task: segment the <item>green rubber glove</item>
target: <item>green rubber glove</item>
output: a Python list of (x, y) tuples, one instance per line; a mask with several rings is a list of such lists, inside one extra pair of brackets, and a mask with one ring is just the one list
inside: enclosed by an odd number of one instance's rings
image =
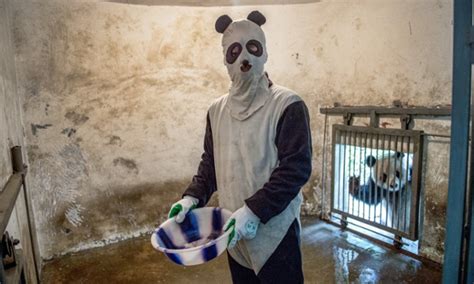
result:
[(195, 208), (199, 202), (200, 201), (196, 198), (189, 196), (185, 196), (180, 200), (172, 205), (167, 218), (171, 218), (175, 217), (175, 222), (179, 223), (183, 222), (187, 213), (191, 210)]
[(244, 206), (235, 211), (231, 216), (224, 226), (226, 231), (232, 227), (232, 231), (230, 235), (229, 234), (228, 248), (233, 248), (240, 239), (251, 239), (255, 238), (260, 220), (245, 204)]
[(228, 219), (230, 220), (225, 224), (227, 224), (225, 227), (225, 232), (227, 232), (230, 228), (231, 230), (231, 231), (228, 238), (228, 244), (227, 242), (228, 248), (231, 242), (235, 242), (232, 247), (236, 245), (234, 244), (238, 241), (236, 240), (234, 240), (235, 234), (235, 220), (233, 217), (232, 219)]

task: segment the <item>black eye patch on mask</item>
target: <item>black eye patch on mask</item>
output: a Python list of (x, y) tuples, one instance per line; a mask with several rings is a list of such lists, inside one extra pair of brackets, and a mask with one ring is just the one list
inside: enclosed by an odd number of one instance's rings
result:
[(242, 51), (242, 47), (239, 42), (234, 42), (236, 43), (231, 44), (226, 53), (226, 59), (227, 63), (232, 64), (236, 61)]
[(247, 51), (251, 54), (255, 56), (259, 57), (263, 54), (263, 50), (262, 46), (260, 42), (256, 40), (249, 40), (246, 45)]

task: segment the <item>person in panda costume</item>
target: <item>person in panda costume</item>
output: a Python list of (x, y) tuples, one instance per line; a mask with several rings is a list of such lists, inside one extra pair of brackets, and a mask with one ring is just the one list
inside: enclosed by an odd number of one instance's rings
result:
[(300, 225), (299, 218), (302, 199), (301, 188), (309, 179), (312, 167), (311, 159), (312, 153), (309, 117), (307, 108), (301, 98), (292, 91), (272, 83), (265, 72), (264, 65), (267, 60), (266, 39), (261, 26), (267, 21), (259, 11), (252, 11), (246, 19), (234, 21), (227, 15), (219, 17), (215, 25), (216, 31), (223, 34), (222, 41), (224, 59), (231, 81), (230, 92), (214, 101), (208, 111), (203, 154), (197, 173), (179, 201), (172, 205), (169, 216), (179, 222), (183, 221), (187, 212), (193, 208), (205, 206), (214, 191), (219, 190), (219, 205), (234, 212), (229, 220), (223, 227), (231, 231), (228, 248), (228, 259), (233, 283), (303, 283), (303, 276), (300, 243)]

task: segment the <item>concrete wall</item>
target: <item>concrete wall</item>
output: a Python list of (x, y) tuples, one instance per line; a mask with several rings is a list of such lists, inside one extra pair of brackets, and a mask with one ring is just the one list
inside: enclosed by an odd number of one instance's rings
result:
[[(24, 128), (22, 118), (21, 98), (17, 92), (17, 83), (14, 56), (14, 49), (12, 28), (13, 24), (11, 1), (7, 0), (0, 0), (0, 190), (2, 190), (12, 173), (10, 148), (17, 145), (22, 146), (25, 152)], [(27, 215), (24, 192), (21, 190), (7, 228), (9, 234), (20, 241), (18, 248), (22, 248), (26, 263), (26, 276), (29, 283), (36, 283), (36, 276), (34, 268), (34, 261), (27, 219)]]
[[(244, 17), (256, 7), (268, 18), (263, 27), (267, 34), (269, 57), (267, 69), (273, 81), (297, 91), (306, 102), (311, 112), (314, 152), (314, 169), (311, 181), (305, 188), (305, 213), (316, 213), (321, 210), (323, 118), (318, 108), (338, 102), (349, 105), (377, 104), (390, 105), (395, 98), (412, 105), (430, 106), (450, 103), (452, 6), (451, 1), (371, 1), (323, 1), (313, 4), (224, 7), (190, 7), (146, 6), (88, 1), (16, 1), (15, 6), (15, 43), (21, 94), (25, 97), (25, 110), (29, 143), (28, 149), (35, 189), (35, 205), (42, 254), (44, 258), (129, 237), (150, 230), (163, 220), (170, 204), (177, 199), (195, 172), (201, 153), (206, 111), (211, 101), (226, 92), (229, 85), (220, 47), (220, 35), (214, 31), (214, 23), (218, 16), (227, 12), (233, 18)], [(435, 220), (440, 227), (426, 229), (440, 238), (426, 241), (423, 253), (437, 260), (442, 253), (444, 218), (436, 209), (445, 207), (447, 159), (445, 155), (430, 155), (429, 160), (440, 166), (427, 177), (426, 190), (427, 198), (434, 209), (428, 212), (427, 220)], [(449, 126), (432, 123), (432, 130), (449, 130)]]

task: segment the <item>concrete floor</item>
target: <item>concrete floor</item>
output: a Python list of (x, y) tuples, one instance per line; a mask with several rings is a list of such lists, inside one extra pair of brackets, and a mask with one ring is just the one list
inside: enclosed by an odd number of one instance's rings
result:
[[(441, 283), (441, 271), (412, 258), (374, 244), (350, 232), (344, 232), (333, 226), (312, 218), (304, 218), (302, 236), (305, 283)], [(47, 262), (43, 269), (43, 283), (180, 283), (231, 283), (225, 254), (210, 262), (202, 265), (190, 267), (183, 267), (176, 265), (170, 261), (162, 254), (153, 250), (149, 241), (149, 237), (143, 237), (96, 249), (67, 256)]]

